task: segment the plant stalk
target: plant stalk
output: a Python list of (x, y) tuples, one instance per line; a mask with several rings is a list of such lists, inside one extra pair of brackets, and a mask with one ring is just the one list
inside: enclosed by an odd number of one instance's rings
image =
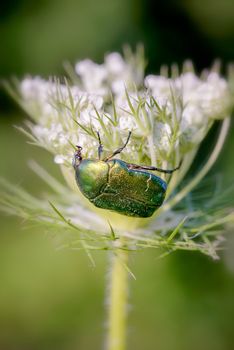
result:
[(112, 263), (110, 275), (110, 281), (111, 281), (109, 293), (108, 312), (109, 322), (108, 327), (107, 346), (107, 350), (126, 350), (127, 320), (127, 309), (128, 287), (128, 283), (129, 273), (127, 269), (128, 257), (128, 251), (119, 249), (112, 255)]

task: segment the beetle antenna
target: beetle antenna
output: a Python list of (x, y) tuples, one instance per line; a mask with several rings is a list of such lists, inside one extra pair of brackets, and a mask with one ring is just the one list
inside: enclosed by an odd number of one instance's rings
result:
[(99, 143), (98, 150), (98, 155), (99, 161), (101, 159), (101, 155), (103, 151), (103, 144), (102, 146), (100, 135), (98, 131), (97, 132), (98, 139)]
[(76, 145), (77, 149), (74, 156), (75, 156), (75, 160), (76, 159), (80, 162), (81, 162), (83, 158), (82, 157), (81, 150), (82, 152), (82, 147), (78, 145)]
[(117, 151), (112, 152), (114, 153), (103, 160), (106, 161), (107, 161), (113, 157), (117, 154), (121, 153), (123, 150), (127, 145), (130, 139), (132, 133), (130, 130), (126, 141), (124, 145), (116, 150)]

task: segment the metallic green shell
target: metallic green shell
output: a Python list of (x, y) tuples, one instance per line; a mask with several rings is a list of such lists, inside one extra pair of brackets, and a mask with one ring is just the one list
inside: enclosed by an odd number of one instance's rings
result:
[(76, 181), (81, 191), (89, 200), (92, 200), (101, 194), (108, 182), (109, 167), (106, 162), (96, 160), (84, 159), (79, 165), (76, 169)]
[(136, 217), (148, 217), (152, 215), (156, 209), (162, 205), (165, 196), (167, 185), (162, 179), (155, 175), (146, 171), (131, 169), (128, 168), (128, 164), (121, 160), (115, 159), (106, 162), (96, 160), (84, 159), (76, 169), (76, 181), (82, 193), (97, 207), (114, 211), (124, 215)]

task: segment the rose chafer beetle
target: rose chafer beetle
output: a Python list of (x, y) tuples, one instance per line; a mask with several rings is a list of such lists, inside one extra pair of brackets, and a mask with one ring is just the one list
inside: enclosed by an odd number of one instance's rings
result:
[(116, 150), (109, 156), (101, 160), (101, 156), (103, 149), (99, 133), (97, 133), (99, 142), (98, 153), (98, 159), (83, 159), (81, 153), (82, 147), (78, 146), (73, 159), (73, 166), (75, 170), (75, 175), (77, 184), (80, 190), (87, 199), (97, 207), (114, 211), (126, 216), (139, 217), (150, 217), (163, 203), (165, 196), (167, 187), (167, 183), (159, 177), (148, 171), (156, 171), (170, 174), (179, 169), (180, 165), (172, 170), (166, 170), (151, 166), (138, 165), (124, 162), (123, 160), (112, 158), (117, 154), (121, 153), (128, 143), (131, 135), (130, 131), (128, 137), (124, 145)]

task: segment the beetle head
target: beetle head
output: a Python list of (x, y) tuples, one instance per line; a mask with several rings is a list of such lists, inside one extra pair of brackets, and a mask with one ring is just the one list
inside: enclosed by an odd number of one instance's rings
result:
[(76, 168), (81, 162), (83, 158), (82, 157), (81, 150), (82, 152), (82, 147), (77, 145), (77, 147), (76, 145), (77, 149), (75, 153), (74, 154), (73, 162), (71, 163), (73, 163), (73, 167)]

